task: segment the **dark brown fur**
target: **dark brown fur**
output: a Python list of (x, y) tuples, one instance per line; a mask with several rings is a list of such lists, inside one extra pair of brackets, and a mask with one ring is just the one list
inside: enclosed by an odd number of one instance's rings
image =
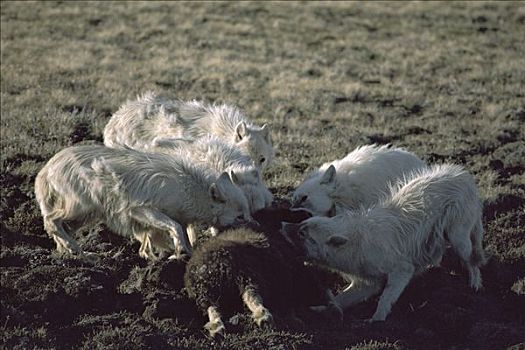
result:
[(209, 306), (214, 306), (226, 314), (242, 310), (241, 294), (249, 287), (261, 296), (263, 303), (269, 310), (283, 315), (288, 314), (299, 308), (324, 302), (325, 289), (318, 283), (314, 273), (303, 263), (304, 256), (278, 232), (281, 222), (289, 220), (299, 222), (310, 216), (304, 212), (293, 212), (287, 209), (277, 208), (269, 208), (255, 214), (254, 217), (259, 219), (260, 226), (245, 227), (231, 229), (203, 243), (194, 252), (187, 266), (184, 280), (189, 296), (195, 299), (198, 306), (205, 312)]

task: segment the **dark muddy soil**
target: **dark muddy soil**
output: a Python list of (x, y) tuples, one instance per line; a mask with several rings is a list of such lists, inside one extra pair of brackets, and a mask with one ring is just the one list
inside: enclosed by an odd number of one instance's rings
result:
[[(379, 324), (369, 324), (364, 321), (374, 312), (377, 300), (371, 300), (346, 312), (343, 321), (305, 311), (301, 313), (302, 321), (278, 318), (274, 329), (258, 330), (246, 313), (240, 313), (240, 323), (234, 326), (227, 324), (228, 336), (221, 340), (208, 339), (202, 327), (206, 321), (183, 289), (184, 261), (164, 261), (149, 264), (137, 256), (138, 246), (122, 239), (101, 226), (80, 234), (80, 242), (86, 250), (97, 253), (101, 260), (94, 264), (75, 257), (59, 256), (53, 252), (50, 242), (42, 235), (23, 234), (11, 232), (10, 225), (2, 225), (1, 282), (3, 331), (2, 340), (5, 348), (100, 348), (113, 347), (125, 349), (144, 348), (242, 348), (283, 348), (320, 349), (339, 348), (371, 339), (393, 342), (400, 348), (448, 348), (457, 346), (481, 349), (503, 348), (521, 342), (525, 333), (525, 302), (523, 286), (514, 286), (516, 279), (525, 269), (524, 261), (503, 262), (493, 259), (483, 269), (484, 289), (476, 294), (467, 287), (467, 277), (454, 253), (447, 254), (442, 265), (413, 280), (396, 305), (387, 321)], [(333, 284), (332, 289), (340, 288), (342, 284)], [(515, 218), (523, 221), (523, 213)], [(32, 225), (41, 226), (36, 220)]]

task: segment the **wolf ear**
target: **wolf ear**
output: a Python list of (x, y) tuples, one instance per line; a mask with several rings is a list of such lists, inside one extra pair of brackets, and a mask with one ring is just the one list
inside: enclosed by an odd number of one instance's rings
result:
[(335, 182), (336, 174), (336, 170), (334, 166), (332, 165), (331, 164), (327, 170), (326, 170), (321, 179), (320, 184), (325, 185), (333, 185)]
[(215, 183), (214, 183), (210, 186), (209, 191), (211, 197), (214, 201), (222, 203), (226, 202), (226, 197), (223, 191), (222, 186), (226, 184), (231, 182), (230, 178), (227, 172), (223, 172), (219, 177)]
[(245, 138), (248, 134), (246, 123), (243, 121), (237, 124), (235, 131), (235, 141), (238, 142)]
[(263, 136), (267, 143), (271, 144), (270, 129), (270, 127), (265, 123), (261, 128)]
[[(219, 177), (217, 180), (217, 184), (221, 185), (230, 183), (231, 185), (232, 181), (229, 174), (227, 172), (223, 172)], [(234, 176), (237, 177), (236, 173)], [(233, 170), (232, 173), (233, 175)]]
[(209, 193), (213, 201), (220, 203), (225, 203), (226, 201), (223, 194), (220, 189), (215, 182), (209, 188)]
[(347, 243), (348, 241), (348, 239), (342, 236), (338, 235), (331, 235), (326, 242), (326, 244), (335, 247), (339, 247)]

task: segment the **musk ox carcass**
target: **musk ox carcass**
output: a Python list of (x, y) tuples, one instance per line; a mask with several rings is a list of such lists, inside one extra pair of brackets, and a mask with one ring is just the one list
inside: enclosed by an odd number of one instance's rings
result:
[(209, 321), (205, 326), (211, 336), (223, 333), (225, 329), (223, 316), (243, 309), (243, 304), (247, 307), (256, 323), (260, 326), (264, 324), (272, 323), (274, 312), (289, 313), (298, 308), (316, 304), (327, 297), (326, 288), (319, 281), (316, 276), (317, 271), (304, 264), (304, 250), (296, 248), (279, 230), (282, 222), (288, 221), (299, 222), (311, 216), (305, 211), (293, 211), (276, 207), (263, 209), (253, 216), (261, 224), (230, 229), (204, 242), (196, 248), (188, 263), (184, 279), (186, 288), (190, 297), (194, 298), (197, 304), (208, 317)]

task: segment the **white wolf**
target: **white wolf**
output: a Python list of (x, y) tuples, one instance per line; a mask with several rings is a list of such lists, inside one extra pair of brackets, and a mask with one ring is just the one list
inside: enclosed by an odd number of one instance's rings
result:
[[(457, 165), (437, 165), (413, 173), (410, 178), (394, 186), (390, 196), (372, 208), (353, 211), (332, 218), (314, 217), (303, 222), (299, 228), (299, 236), (305, 247), (309, 256), (327, 266), (349, 275), (352, 281), (351, 285), (335, 298), (332, 306), (340, 310), (360, 302), (378, 293), (384, 288), (371, 321), (384, 321), (395, 302), (414, 275), (425, 270), (431, 265), (439, 265), (444, 252), (446, 239), (450, 243), (468, 270), (471, 287), (476, 291), (483, 286), (479, 268), (486, 261), (482, 245), (483, 231), (481, 218), (482, 208), (475, 184), (471, 175)], [(292, 228), (287, 226), (284, 230), (293, 232)]]
[(157, 152), (163, 152), (179, 154), (186, 154), (198, 163), (208, 166), (219, 174), (225, 171), (236, 176), (232, 176), (232, 181), (242, 189), (247, 198), (251, 213), (255, 212), (266, 207), (270, 206), (273, 200), (273, 196), (264, 183), (260, 172), (249, 157), (240, 152), (238, 148), (212, 135), (209, 135), (195, 140), (171, 139), (157, 139), (153, 141), (154, 146), (151, 150)]
[(139, 253), (144, 258), (155, 258), (154, 249), (173, 251), (180, 255), (181, 250), (191, 253), (185, 228), (188, 224), (203, 223), (211, 226), (224, 227), (251, 219), (248, 204), (240, 189), (232, 183), (226, 172), (217, 177), (216, 172), (200, 165), (195, 165), (188, 159), (163, 154), (145, 153), (132, 150), (116, 150), (97, 145), (72, 147), (62, 150), (49, 160), (36, 177), (35, 192), (43, 217), (45, 229), (55, 241), (59, 251), (83, 253), (75, 240), (68, 235), (63, 226), (64, 221), (84, 221), (88, 218), (104, 221), (111, 230), (124, 236), (134, 237), (142, 243)]
[(151, 147), (153, 139), (166, 138), (198, 138), (211, 134), (239, 147), (240, 150), (251, 157), (257, 167), (263, 170), (273, 161), (274, 153), (268, 125), (265, 124), (261, 127), (251, 124), (243, 114), (236, 108), (227, 104), (217, 105), (211, 105), (198, 101), (169, 100), (159, 96), (152, 92), (148, 92), (134, 100), (126, 102), (112, 117), (106, 126), (104, 132), (104, 143), (107, 147), (116, 148), (128, 147), (139, 150), (146, 150)]
[(341, 213), (346, 209), (356, 209), (362, 206), (367, 207), (378, 202), (383, 195), (388, 192), (389, 185), (403, 178), (406, 173), (424, 167), (425, 163), (413, 154), (402, 149), (388, 146), (367, 145), (357, 148), (342, 159), (323, 164), (320, 168), (312, 172), (294, 192), (292, 196), (292, 202), (294, 206), (304, 208), (311, 211), (314, 216), (331, 216)]

